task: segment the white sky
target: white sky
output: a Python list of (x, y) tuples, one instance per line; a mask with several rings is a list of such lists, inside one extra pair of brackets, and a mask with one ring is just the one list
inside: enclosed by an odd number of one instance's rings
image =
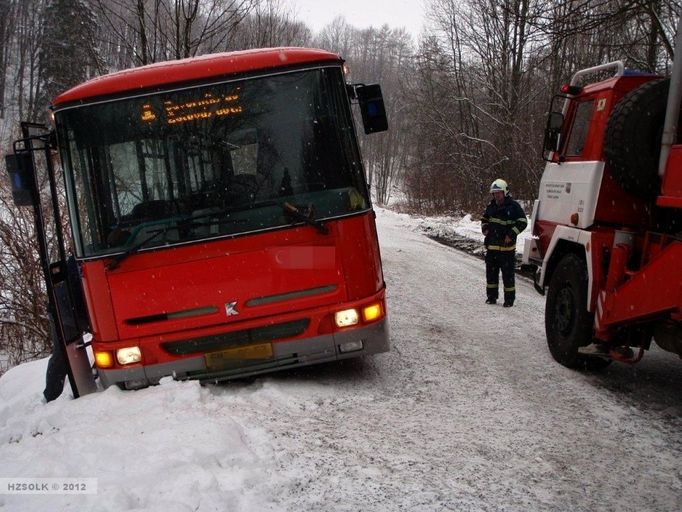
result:
[(339, 15), (344, 16), (348, 23), (359, 29), (363, 29), (370, 26), (379, 27), (386, 23), (392, 28), (405, 27), (415, 38), (420, 34), (424, 18), (424, 4), (426, 0), (289, 0), (296, 8), (297, 17), (309, 25), (313, 31), (317, 32)]

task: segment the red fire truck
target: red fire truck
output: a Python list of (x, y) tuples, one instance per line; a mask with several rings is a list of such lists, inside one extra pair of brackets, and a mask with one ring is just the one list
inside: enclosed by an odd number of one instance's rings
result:
[(545, 321), (548, 346), (555, 360), (568, 367), (602, 367), (615, 360), (631, 363), (639, 361), (654, 339), (661, 348), (682, 356), (682, 146), (676, 142), (680, 106), (682, 67), (675, 61), (672, 79), (627, 70), (620, 61), (577, 72), (555, 99), (545, 133), (545, 157), (547, 162), (532, 213), (533, 239), (524, 247), (524, 264), (537, 265), (536, 288), (541, 294), (547, 292)]
[[(387, 122), (379, 85), (346, 84), (343, 60), (336, 54), (314, 49), (280, 48), (211, 55), (130, 69), (91, 80), (60, 94), (53, 103), (56, 136), (28, 125), (7, 161), (17, 198), (34, 195), (32, 152), (57, 145), (63, 168), (69, 217), (86, 310), (80, 312), (71, 299), (78, 285), (66, 270), (63, 247), (60, 262), (46, 262), (46, 275), (60, 333), (66, 352), (85, 322), (91, 333), (98, 377), (105, 387), (114, 384), (131, 389), (156, 383), (163, 377), (216, 381), (387, 351), (388, 344), (384, 283), (375, 222), (354, 127), (350, 101), (358, 99), (366, 133), (386, 130)], [(23, 202), (36, 206), (35, 196)]]

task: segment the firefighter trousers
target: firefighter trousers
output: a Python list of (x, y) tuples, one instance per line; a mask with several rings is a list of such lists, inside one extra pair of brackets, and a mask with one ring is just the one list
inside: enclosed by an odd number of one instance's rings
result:
[(501, 269), (504, 288), (504, 301), (509, 304), (513, 304), (515, 299), (515, 251), (506, 251), (492, 250), (488, 249), (485, 256), (487, 285), (486, 290), (488, 299), (497, 300), (499, 295), (499, 274)]

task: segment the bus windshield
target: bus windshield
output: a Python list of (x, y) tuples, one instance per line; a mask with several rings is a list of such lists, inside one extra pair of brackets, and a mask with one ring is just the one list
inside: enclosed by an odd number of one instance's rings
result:
[(321, 220), (352, 214), (370, 208), (341, 68), (332, 66), (197, 86), (58, 110), (56, 118), (78, 257), (92, 257), (124, 252), (132, 247), (149, 248), (281, 228), (292, 224), (285, 203)]

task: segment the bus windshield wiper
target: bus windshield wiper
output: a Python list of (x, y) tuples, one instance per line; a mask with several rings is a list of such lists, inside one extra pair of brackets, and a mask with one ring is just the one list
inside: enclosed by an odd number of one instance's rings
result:
[(194, 216), (189, 217), (185, 220), (197, 221), (196, 220), (213, 217), (228, 216), (233, 213), (241, 212), (270, 206), (276, 206), (278, 203), (274, 201), (270, 200), (257, 203), (247, 204), (240, 206), (233, 206), (217, 209), (213, 211)]
[(126, 251), (115, 256), (107, 266), (107, 270), (113, 270), (117, 268), (123, 260), (139, 251), (142, 247), (162, 234), (164, 234), (171, 230), (179, 229), (178, 225), (173, 226), (168, 226), (159, 229), (152, 233), (151, 235), (130, 247)]
[(294, 221), (301, 221), (314, 227), (321, 233), (325, 235), (329, 233), (328, 227), (314, 218), (312, 205), (307, 207), (306, 206), (307, 214), (303, 213), (300, 208), (293, 205), (287, 202), (284, 202), (283, 207), (285, 214), (293, 218)]
[[(107, 266), (107, 270), (113, 270), (119, 267), (122, 262), (130, 256), (136, 253), (147, 244), (161, 235), (173, 230), (178, 230), (182, 227), (193, 227), (207, 225), (211, 223), (195, 222), (198, 220), (216, 216), (227, 215), (239, 211), (274, 205), (278, 203), (272, 201), (268, 201), (240, 208), (226, 208), (219, 211), (199, 215), (177, 221), (176, 225), (163, 227), (153, 232), (148, 237), (133, 245), (124, 252), (114, 256)], [(314, 218), (312, 205), (303, 209), (286, 202), (282, 205), (286, 215), (291, 217), (295, 221), (300, 221), (312, 226), (322, 234), (328, 234), (329, 230), (324, 224)]]

